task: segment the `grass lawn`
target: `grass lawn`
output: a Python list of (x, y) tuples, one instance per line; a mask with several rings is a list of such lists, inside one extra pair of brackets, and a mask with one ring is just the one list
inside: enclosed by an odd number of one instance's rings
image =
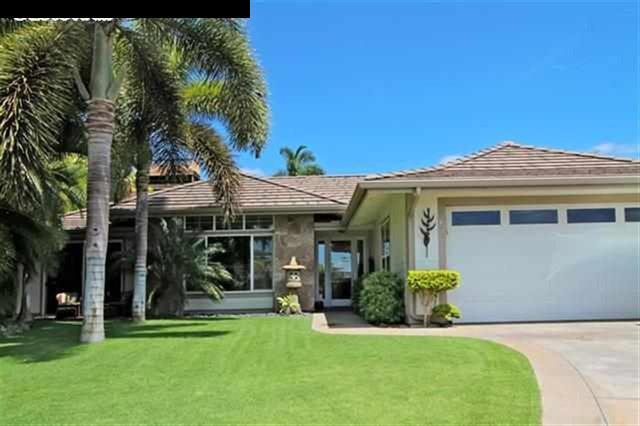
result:
[(78, 345), (79, 324), (72, 322), (39, 322), (32, 331), (21, 337), (0, 340), (0, 424), (50, 423), (79, 424), (203, 424), (426, 424), (539, 424), (541, 408), (537, 385), (530, 365), (522, 355), (498, 344), (472, 339), (436, 337), (342, 336), (321, 334), (311, 331), (309, 317), (231, 317), (209, 320), (155, 320), (136, 326), (126, 322), (112, 322), (107, 325), (108, 341), (94, 345)]

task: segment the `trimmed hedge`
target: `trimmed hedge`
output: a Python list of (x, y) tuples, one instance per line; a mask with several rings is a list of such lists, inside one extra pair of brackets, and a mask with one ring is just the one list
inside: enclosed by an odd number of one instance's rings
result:
[(404, 318), (404, 309), (403, 280), (398, 275), (388, 272), (381, 271), (372, 273), (366, 276), (363, 281), (359, 296), (358, 303), (359, 312), (367, 322), (374, 324), (394, 324), (403, 322)]
[(408, 274), (407, 281), (409, 289), (413, 292), (419, 293), (424, 291), (437, 294), (449, 290), (456, 288), (460, 285), (460, 276), (459, 272), (450, 270), (411, 270)]

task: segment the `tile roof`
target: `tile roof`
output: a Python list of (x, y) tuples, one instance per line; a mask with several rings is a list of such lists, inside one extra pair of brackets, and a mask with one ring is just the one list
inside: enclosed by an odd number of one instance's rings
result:
[(432, 167), (371, 175), (367, 176), (365, 180), (397, 180), (420, 179), (482, 177), (528, 177), (586, 176), (593, 175), (640, 175), (640, 162), (632, 159), (610, 157), (596, 154), (574, 152), (528, 146), (510, 142), (505, 142), (495, 146), (445, 164)]
[(365, 175), (318, 175), (316, 176), (279, 176), (267, 178), (271, 181), (285, 184), (334, 199), (344, 204), (348, 204), (358, 183), (365, 179)]
[[(310, 208), (327, 208), (339, 211), (344, 210), (356, 185), (356, 179), (352, 177), (329, 177), (325, 180), (329, 183), (326, 188), (319, 193), (313, 191), (319, 184), (319, 179), (312, 179), (315, 184), (301, 185), (298, 179), (282, 179), (258, 177), (243, 173), (241, 179), (241, 185), (237, 200), (240, 208), (244, 210), (292, 210)], [(160, 212), (182, 211), (196, 209), (214, 209), (218, 207), (212, 183), (208, 181), (197, 181), (149, 193), (149, 209), (151, 213)], [(83, 210), (64, 215), (64, 228), (68, 230), (84, 228), (86, 217)], [(134, 196), (112, 206), (110, 211), (121, 213), (134, 213), (136, 201)]]

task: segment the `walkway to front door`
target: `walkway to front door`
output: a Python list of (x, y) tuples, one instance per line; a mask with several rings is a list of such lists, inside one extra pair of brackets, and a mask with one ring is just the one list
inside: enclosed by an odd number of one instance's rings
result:
[(366, 272), (364, 248), (364, 238), (342, 238), (331, 239), (319, 239), (316, 244), (317, 274), (316, 280), (317, 286), (317, 299), (323, 301), (325, 307), (338, 307), (351, 306), (352, 288), (356, 279)]

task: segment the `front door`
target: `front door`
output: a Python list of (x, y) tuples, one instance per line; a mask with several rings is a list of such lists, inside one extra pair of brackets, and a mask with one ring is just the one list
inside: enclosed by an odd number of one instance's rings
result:
[(364, 263), (364, 241), (360, 239), (338, 239), (334, 240), (319, 240), (317, 245), (318, 273), (318, 298), (323, 301), (325, 306), (330, 307), (351, 306), (352, 288), (354, 282), (363, 271)]

